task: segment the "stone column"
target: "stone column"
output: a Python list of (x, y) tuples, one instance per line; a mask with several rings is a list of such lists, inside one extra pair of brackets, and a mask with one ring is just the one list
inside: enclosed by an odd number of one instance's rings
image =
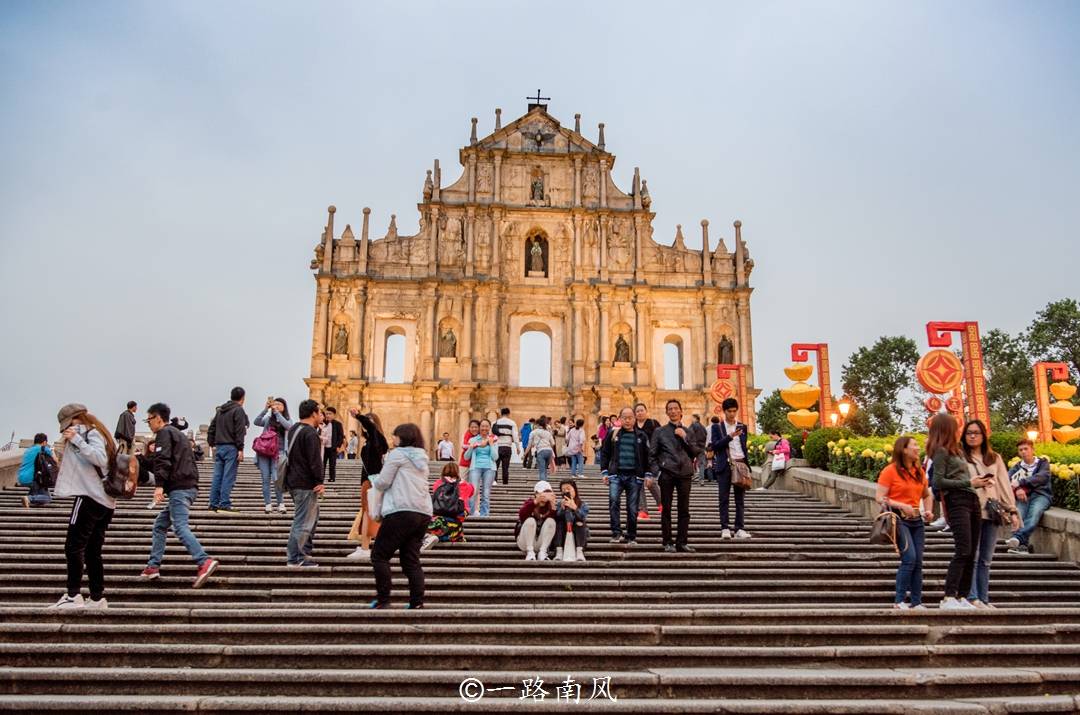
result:
[(602, 158), (599, 163), (600, 170), (599, 173), (599, 182), (600, 204), (601, 208), (607, 208), (607, 192), (606, 188), (608, 172), (607, 164), (607, 160)]
[(489, 271), (492, 278), (497, 279), (501, 276), (502, 251), (501, 235), (502, 229), (502, 221), (503, 213), (501, 209), (496, 208), (491, 211), (490, 217), (491, 225), (491, 263)]
[(580, 277), (582, 272), (582, 220), (580, 215), (575, 215), (572, 220), (573, 234), (573, 253), (572, 278), (577, 281)]
[(428, 275), (435, 276), (438, 271), (438, 258), (439, 236), (440, 211), (438, 207), (431, 207), (429, 211), (430, 238), (429, 241), (429, 252)]
[(610, 354), (609, 323), (610, 299), (606, 292), (601, 292), (599, 296), (599, 329), (600, 361), (602, 365), (607, 366), (610, 364), (611, 360)]
[(321, 271), (329, 274), (332, 270), (332, 263), (334, 236), (334, 215), (336, 211), (336, 207), (332, 205), (327, 208), (328, 214), (328, 218), (323, 237), (323, 246), (324, 250)]
[(466, 209), (465, 227), (464, 225), (466, 241), (465, 275), (470, 276), (474, 275), (475, 244), (474, 240), (475, 230), (475, 207), (469, 205)]
[(708, 227), (709, 223), (707, 219), (702, 219), (701, 223), (702, 229), (702, 248), (701, 252), (702, 260), (702, 279), (703, 285), (707, 287), (712, 285), (711, 264), (711, 253), (709, 243)]
[(608, 281), (608, 262), (607, 239), (609, 224), (609, 216), (603, 215), (599, 218), (598, 255), (598, 268), (601, 280)]
[(735, 257), (736, 279), (736, 286), (740, 288), (746, 286), (746, 279), (744, 261), (745, 263), (745, 247), (741, 235), (741, 221), (737, 220), (733, 223), (735, 230)]
[(473, 352), (473, 316), (474, 306), (476, 299), (476, 293), (470, 289), (464, 293), (463, 312), (463, 331), (461, 356), (463, 361), (471, 361)]
[[(467, 161), (468, 179), (468, 202), (475, 202), (476, 198), (476, 154), (470, 154)], [(474, 129), (475, 127), (475, 119), (474, 121)]]
[(501, 154), (496, 153), (494, 156), (494, 168), (493, 191), (493, 203), (499, 203), (502, 201), (501, 194), (501, 168), (502, 158)]
[(644, 279), (644, 265), (642, 253), (642, 247), (644, 231), (643, 221), (645, 220), (640, 216), (636, 216), (633, 222), (634, 232), (634, 279), (636, 283)]
[(583, 333), (584, 327), (580, 295), (574, 293), (572, 297), (573, 329), (574, 340), (573, 341), (573, 359), (575, 363), (581, 363), (583, 359), (583, 341), (584, 337)]
[(317, 284), (316, 307), (313, 335), (313, 357), (325, 358), (328, 352), (327, 337), (329, 316), (330, 284), (329, 279), (318, 279)]
[(369, 217), (371, 211), (369, 207), (363, 207), (362, 235), (358, 258), (359, 264), (359, 274), (367, 274), (367, 267), (369, 247)]
[(574, 163), (573, 190), (573, 207), (580, 207), (582, 203), (582, 158), (579, 156), (574, 156)]
[(365, 379), (365, 372), (368, 362), (367, 357), (368, 347), (365, 340), (367, 285), (362, 285), (358, 288), (356, 299), (357, 307), (355, 353), (358, 363), (358, 375), (361, 379)]
[(421, 410), (421, 422), (420, 427), (423, 435), (428, 444), (434, 444), (433, 439), (433, 427), (432, 410), (426, 407)]
[[(738, 298), (739, 312), (740, 336), (740, 357), (741, 363), (748, 366), (752, 366), (753, 355), (752, 348), (751, 319), (749, 301), (749, 291)], [(748, 367), (747, 372), (747, 381), (753, 385), (752, 367)]]
[(436, 305), (440, 295), (432, 288), (425, 290), (427, 307), (424, 328), (427, 334), (420, 341), (421, 349), (420, 362), (424, 367), (422, 379), (433, 379), (435, 358), (437, 351), (436, 345), (438, 339)]
[(712, 357), (714, 338), (711, 313), (712, 307), (707, 300), (703, 300), (701, 306), (704, 322), (704, 333), (703, 340), (704, 344), (703, 357), (703, 369), (706, 389), (712, 383), (713, 375), (710, 370), (710, 366), (715, 362)]

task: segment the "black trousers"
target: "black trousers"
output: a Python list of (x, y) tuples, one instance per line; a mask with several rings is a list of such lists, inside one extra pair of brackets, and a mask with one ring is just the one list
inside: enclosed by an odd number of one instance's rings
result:
[(76, 497), (73, 505), (66, 536), (64, 552), (67, 566), (67, 594), (73, 597), (80, 593), (84, 567), (88, 577), (91, 599), (100, 600), (104, 593), (104, 568), (101, 554), (106, 532), (113, 516), (114, 511), (87, 497)]
[[(570, 530), (574, 536), (575, 546), (584, 549), (587, 545), (589, 530), (587, 525), (584, 521), (579, 524), (575, 522), (570, 522)], [(556, 521), (556, 532), (554, 540), (554, 544), (556, 548), (562, 548), (565, 543), (567, 531), (567, 521), (559, 516)]]
[(943, 594), (947, 597), (966, 597), (970, 591), (981, 531), (981, 510), (978, 497), (972, 492), (961, 490), (948, 490), (944, 496), (948, 521), (954, 540), (954, 554), (948, 566)]
[(718, 476), (719, 511), (721, 524), (721, 529), (730, 529), (730, 501), (731, 493), (734, 492), (735, 510), (735, 530), (744, 529), (745, 497), (745, 488), (732, 485), (732, 468), (730, 463), (726, 468), (717, 472)]
[(377, 598), (380, 605), (389, 605), (392, 585), (391, 569), (389, 562), (395, 552), (399, 552), (400, 565), (409, 582), (410, 598), (410, 605), (415, 608), (423, 605), (425, 590), (425, 579), (420, 560), (421, 543), (427, 532), (430, 516), (416, 512), (403, 511), (391, 514), (383, 518), (371, 553), (371, 559), (375, 578)]
[(326, 467), (329, 466), (329, 476), (328, 481), (332, 482), (336, 481), (336, 471), (337, 451), (329, 446), (324, 449), (324, 478), (326, 478)]
[(510, 461), (512, 456), (513, 450), (511, 446), (498, 446), (498, 462), (497, 467), (501, 467), (502, 479), (503, 485), (508, 485), (509, 481), (509, 473)]
[[(692, 476), (678, 476), (662, 473), (659, 480), (663, 510), (661, 516), (661, 525), (663, 542), (665, 546), (673, 544), (678, 548), (687, 545), (690, 514), (689, 506)], [(672, 524), (671, 526), (673, 498), (676, 491), (678, 495), (677, 532), (676, 540), (672, 542)]]

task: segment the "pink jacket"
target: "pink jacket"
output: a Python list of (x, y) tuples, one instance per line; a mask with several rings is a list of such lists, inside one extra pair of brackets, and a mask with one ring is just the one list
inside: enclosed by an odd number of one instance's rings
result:
[(791, 453), (791, 446), (789, 441), (782, 437), (781, 440), (776, 444), (772, 450), (774, 454), (777, 453), (782, 454), (786, 459), (790, 459)]

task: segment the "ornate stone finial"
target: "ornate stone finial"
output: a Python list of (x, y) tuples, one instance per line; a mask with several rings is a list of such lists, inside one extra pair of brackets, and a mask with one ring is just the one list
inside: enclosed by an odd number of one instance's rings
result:
[(425, 201), (430, 201), (432, 197), (434, 186), (432, 178), (432, 170), (427, 170), (423, 188), (423, 196)]
[(737, 229), (741, 229), (742, 224), (741, 220), (736, 220), (733, 225)]
[(369, 207), (364, 207), (362, 211), (362, 213), (366, 216), (370, 214), (371, 210)]
[(651, 205), (651, 197), (648, 190), (647, 185), (647, 180), (642, 180), (641, 185), (641, 204), (644, 209), (648, 209)]
[(601, 150), (605, 148), (605, 133), (604, 135), (605, 123), (599, 123), (599, 135), (598, 146)]
[(703, 255), (706, 257), (710, 249), (708, 231), (709, 221), (706, 219), (702, 219), (700, 223), (702, 228), (702, 244)]
[(389, 225), (387, 234), (386, 238), (396, 238), (398, 234), (397, 232), (396, 219), (396, 214), (391, 214), (390, 224)]
[(501, 128), (501, 115), (502, 111), (501, 108), (495, 108), (495, 131), (499, 131)]
[(336, 212), (336, 206), (332, 205), (329, 205), (327, 209), (328, 213), (332, 215)]
[(677, 229), (675, 238), (673, 246), (679, 249), (685, 249), (685, 239), (682, 232), (682, 228), (681, 224), (677, 224)]
[(474, 117), (471, 120), (471, 127), (470, 144), (475, 145), (477, 142), (477, 128), (478, 118)]
[(575, 120), (575, 126), (574, 131), (579, 134), (581, 129), (581, 114), (576, 112), (574, 116)]

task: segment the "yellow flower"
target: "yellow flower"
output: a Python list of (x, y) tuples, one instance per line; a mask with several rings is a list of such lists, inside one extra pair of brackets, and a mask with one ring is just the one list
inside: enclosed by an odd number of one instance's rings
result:
[(826, 444), (829, 449), (833, 449), (836, 445), (836, 441), (830, 441)]
[(872, 450), (868, 448), (866, 449), (865, 449), (861, 452), (861, 456), (865, 458), (872, 458), (874, 454)]
[(844, 447), (843, 451), (844, 453), (849, 455), (853, 454), (853, 450), (849, 447)]
[(836, 444), (839, 446), (843, 446), (847, 444), (847, 440), (845, 439), (839, 439)]
[(884, 459), (886, 455), (883, 451), (877, 451), (874, 455), (876, 459)]

